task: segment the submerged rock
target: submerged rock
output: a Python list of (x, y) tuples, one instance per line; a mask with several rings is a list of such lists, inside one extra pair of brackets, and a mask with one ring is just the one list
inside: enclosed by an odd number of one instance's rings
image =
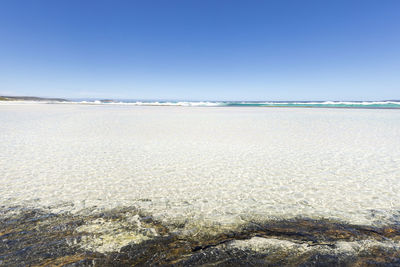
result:
[(122, 266), (143, 265), (176, 266), (190, 266), (207, 265), (230, 266), (244, 265), (248, 266), (313, 265), (385, 265), (389, 266), (400, 264), (400, 227), (395, 225), (379, 228), (353, 225), (327, 220), (296, 219), (292, 220), (257, 222), (250, 222), (237, 229), (218, 234), (203, 233), (196, 235), (181, 234), (179, 230), (180, 224), (173, 228), (171, 223), (167, 226), (134, 208), (124, 208), (95, 213), (88, 212), (77, 215), (67, 213), (55, 214), (36, 209), (8, 208), (3, 207), (0, 213), (0, 265), (13, 266), (39, 265), (44, 266)]

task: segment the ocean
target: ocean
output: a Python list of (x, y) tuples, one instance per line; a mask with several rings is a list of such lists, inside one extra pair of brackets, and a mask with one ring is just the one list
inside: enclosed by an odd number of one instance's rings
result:
[(231, 107), (320, 107), (343, 108), (400, 108), (400, 100), (370, 101), (173, 101), (161, 100), (157, 101), (153, 100), (140, 100), (124, 99), (110, 100), (88, 99), (72, 99), (71, 101), (75, 103), (88, 104), (124, 104), (128, 105), (171, 106), (192, 106), (213, 107), (217, 106), (224, 107), (222, 106)]

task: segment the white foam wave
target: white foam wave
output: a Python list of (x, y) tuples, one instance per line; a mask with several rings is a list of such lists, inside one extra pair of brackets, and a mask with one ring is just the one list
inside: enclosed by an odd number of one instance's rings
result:
[(87, 101), (71, 102), (69, 103), (86, 104), (93, 104), (116, 105), (123, 105), (146, 106), (204, 106), (217, 106), (240, 105), (352, 105), (356, 106), (381, 105), (399, 105), (400, 107), (400, 102), (392, 101), (366, 101), (362, 102), (350, 101), (335, 101), (313, 102), (255, 102), (226, 102), (214, 101), (180, 101), (176, 102), (170, 101), (166, 102), (154, 101), (143, 101), (129, 102), (121, 101), (105, 102), (97, 100), (93, 101)]
[(105, 101), (101, 100), (64, 101), (51, 101), (47, 100), (35, 101), (28, 100), (26, 101), (19, 100), (17, 101), (0, 101), (0, 104), (6, 105), (9, 104), (70, 104), (93, 105), (117, 105), (140, 106), (173, 106), (196, 107), (230, 106), (234, 105), (243, 106), (249, 105), (256, 106), (289, 106), (293, 105), (315, 106), (334, 106), (338, 105), (355, 106), (380, 106), (391, 105), (400, 106), (400, 101), (319, 101), (309, 102), (305, 101), (293, 102), (279, 102), (275, 101), (257, 102), (241, 101), (243, 102), (215, 101), (134, 101), (120, 100), (116, 101), (110, 100)]
[(142, 106), (222, 106), (226, 104), (222, 102), (207, 102), (203, 101), (195, 102), (188, 101), (170, 102), (161, 102), (157, 101), (151, 102), (143, 101), (129, 102), (119, 101), (105, 102), (97, 100), (93, 101), (78, 101), (70, 102), (68, 103), (75, 104), (81, 104), (108, 105), (121, 105)]
[[(385, 105), (389, 104), (400, 105), (400, 102), (396, 101), (365, 101), (361, 102), (357, 101), (325, 101), (321, 102), (261, 102), (258, 104), (267, 105)], [(247, 104), (250, 102), (241, 102), (241, 104)]]

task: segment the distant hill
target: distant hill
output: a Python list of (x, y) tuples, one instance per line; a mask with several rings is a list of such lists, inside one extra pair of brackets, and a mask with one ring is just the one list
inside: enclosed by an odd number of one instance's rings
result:
[(59, 98), (45, 98), (41, 97), (23, 96), (0, 96), (0, 101), (52, 101), (65, 102), (70, 101), (65, 99)]

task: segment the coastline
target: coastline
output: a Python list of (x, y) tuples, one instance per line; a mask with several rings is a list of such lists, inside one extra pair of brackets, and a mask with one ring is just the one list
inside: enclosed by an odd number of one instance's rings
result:
[(400, 109), (400, 101), (395, 104), (345, 104), (324, 104), (320, 103), (312, 104), (303, 103), (281, 104), (265, 104), (261, 102), (259, 103), (239, 103), (231, 102), (233, 103), (217, 102), (141, 102), (112, 102), (95, 100), (93, 101), (78, 101), (78, 102), (71, 100), (51, 98), (35, 98), (37, 97), (27, 98), (24, 97), (11, 99), (11, 98), (0, 98), (0, 105), (3, 104), (58, 104), (85, 105), (90, 105), (97, 106), (101, 105), (108, 106), (150, 106), (158, 107), (156, 106), (185, 107), (206, 107), (210, 108), (215, 107), (245, 107), (249, 108), (253, 107), (268, 108), (311, 108), (322, 109), (326, 108), (337, 109)]
[(34, 101), (41, 102), (46, 101), (65, 102), (69, 102), (69, 100), (61, 98), (47, 98), (43, 97), (25, 96), (0, 96), (0, 101)]

